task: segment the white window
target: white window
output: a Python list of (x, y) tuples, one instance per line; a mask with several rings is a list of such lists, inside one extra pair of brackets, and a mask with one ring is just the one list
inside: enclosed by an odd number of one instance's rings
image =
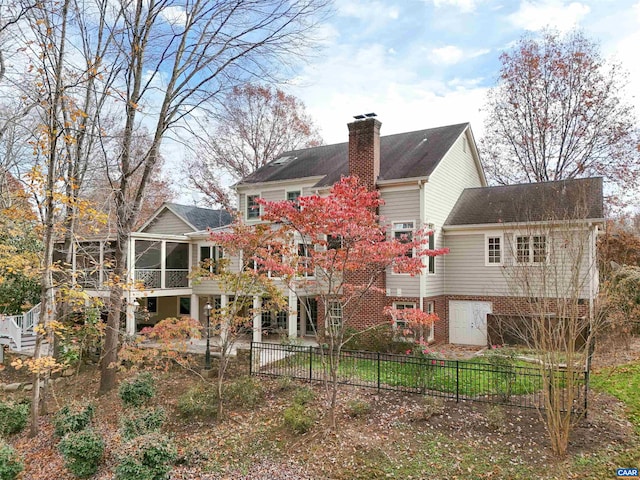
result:
[(337, 301), (331, 301), (328, 305), (328, 321), (330, 326), (334, 328), (340, 328), (342, 324), (342, 306), (341, 302)]
[(261, 197), (258, 195), (247, 195), (247, 206), (246, 219), (255, 219), (259, 218), (260, 214), (260, 206), (257, 201)]
[[(428, 229), (433, 232), (429, 237), (428, 243), (428, 247), (431, 251), (435, 249), (435, 238), (436, 234), (435, 229), (435, 224), (428, 224)], [(436, 257), (432, 256), (428, 256), (428, 274), (435, 274), (436, 272), (435, 265)]]
[[(426, 307), (426, 312), (431, 315), (435, 314), (435, 302), (433, 301), (428, 301)], [(435, 322), (432, 322), (429, 328), (429, 331), (428, 340), (433, 340), (434, 338), (434, 330)]]
[(502, 265), (503, 239), (501, 236), (485, 236), (486, 250), (486, 265)]
[(298, 243), (298, 258), (299, 276), (306, 277), (313, 277), (314, 273), (311, 269), (312, 265), (310, 251), (310, 245), (303, 243)]
[[(407, 322), (401, 318), (395, 318), (393, 328), (398, 331), (399, 336), (407, 336), (403, 333), (410, 327)], [(393, 306), (397, 310), (414, 309), (416, 308), (416, 304), (412, 302), (394, 302)]]
[(224, 256), (222, 247), (218, 246), (200, 246), (200, 257), (199, 261), (202, 268), (207, 269), (212, 273), (220, 273), (220, 269), (221, 265), (220, 260), (222, 260)]
[(525, 236), (516, 236), (516, 261), (519, 263), (545, 263), (547, 259), (547, 243), (545, 235), (529, 235)]
[(298, 202), (299, 196), (300, 198), (301, 192), (298, 190), (294, 191), (288, 191), (287, 194), (287, 200), (295, 203), (295, 204), (298, 209), (300, 208)]
[[(393, 238), (403, 243), (408, 243), (413, 241), (414, 223), (412, 220), (407, 222), (394, 222), (392, 230), (393, 234)], [(411, 258), (414, 253), (412, 248), (411, 250), (407, 251), (405, 255)]]

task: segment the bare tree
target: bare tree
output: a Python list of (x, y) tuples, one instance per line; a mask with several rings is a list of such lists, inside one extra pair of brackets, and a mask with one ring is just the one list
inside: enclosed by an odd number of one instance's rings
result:
[(614, 195), (633, 195), (637, 192), (640, 169), (640, 136), (633, 107), (620, 96), (627, 82), (627, 75), (618, 64), (608, 62), (602, 58), (597, 44), (578, 31), (573, 31), (563, 37), (553, 31), (545, 31), (540, 38), (524, 36), (514, 49), (500, 55), (501, 67), (497, 86), (489, 91), (485, 108), (487, 115), (485, 123), (486, 133), (481, 142), (486, 170), (491, 181), (500, 184), (557, 180), (593, 176), (603, 176)]
[(248, 84), (240, 87), (236, 87), (222, 98), (220, 109), (211, 120), (202, 129), (204, 133), (203, 143), (195, 157), (190, 162), (189, 179), (205, 196), (205, 200), (212, 205), (221, 205), (228, 208), (232, 206), (233, 201), (228, 188), (229, 184), (247, 176), (270, 161), (275, 159), (284, 152), (320, 145), (322, 141), (316, 128), (305, 110), (305, 106), (299, 99), (280, 90), (267, 86)]
[[(493, 329), (500, 336), (489, 339), (493, 343), (504, 342), (522, 344), (535, 359), (542, 381), (540, 412), (546, 427), (553, 452), (561, 456), (566, 453), (571, 432), (584, 413), (585, 397), (588, 387), (588, 371), (596, 337), (602, 330), (606, 319), (598, 294), (597, 260), (595, 253), (595, 244), (599, 226), (597, 222), (586, 221), (589, 202), (587, 192), (575, 194), (573, 204), (553, 207), (560, 197), (551, 196), (539, 199), (545, 214), (531, 216), (530, 221), (505, 228), (503, 235), (505, 248), (503, 273), (513, 302), (512, 309), (520, 313), (509, 317), (496, 317)], [(558, 192), (562, 191), (564, 182), (560, 182)]]
[[(161, 144), (167, 133), (182, 126), (208, 101), (229, 87), (257, 77), (270, 77), (277, 73), (280, 63), (300, 57), (311, 40), (314, 27), (327, 6), (326, 0), (238, 0), (230, 1), (120, 0), (119, 6), (123, 21), (118, 24), (117, 42), (125, 60), (121, 63), (123, 82), (118, 91), (124, 112), (122, 145), (117, 164), (119, 170), (111, 175), (117, 222), (117, 238), (115, 242), (116, 279), (127, 279), (126, 263), (129, 234), (137, 220), (146, 189), (159, 157)], [(123, 282), (116, 282), (110, 296), (110, 308), (101, 369), (100, 391), (105, 392), (114, 387), (119, 339), (120, 313), (123, 309)], [(133, 157), (133, 139), (142, 122), (149, 126), (151, 141), (143, 156)], [(132, 185), (130, 177), (141, 171), (138, 185)]]

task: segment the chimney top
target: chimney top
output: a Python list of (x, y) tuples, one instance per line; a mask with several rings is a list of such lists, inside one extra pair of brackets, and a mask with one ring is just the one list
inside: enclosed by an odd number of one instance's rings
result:
[(372, 113), (363, 114), (357, 115), (353, 117), (356, 121), (359, 121), (364, 120), (369, 118), (373, 118), (377, 117), (377, 114), (376, 114), (372, 112)]

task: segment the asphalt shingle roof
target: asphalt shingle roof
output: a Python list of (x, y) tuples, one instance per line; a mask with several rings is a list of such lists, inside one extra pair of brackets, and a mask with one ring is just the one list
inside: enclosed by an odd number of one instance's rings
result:
[[(458, 124), (380, 137), (380, 180), (388, 180), (429, 176), (455, 141), (469, 124), (467, 123)], [(348, 175), (348, 142), (343, 143), (309, 148), (287, 152), (243, 179), (239, 184), (249, 184), (293, 179), (316, 176), (324, 176), (315, 186), (330, 186), (337, 182), (342, 175)], [(281, 159), (286, 157), (290, 157), (282, 163)]]
[(517, 223), (535, 221), (586, 219), (603, 219), (603, 182), (601, 177), (489, 187), (470, 188), (464, 190), (445, 222), (445, 226), (485, 224)]
[(172, 209), (177, 214), (186, 220), (198, 230), (204, 230), (208, 228), (216, 228), (230, 224), (233, 220), (231, 214), (225, 210), (217, 210), (173, 203), (167, 203), (166, 205)]

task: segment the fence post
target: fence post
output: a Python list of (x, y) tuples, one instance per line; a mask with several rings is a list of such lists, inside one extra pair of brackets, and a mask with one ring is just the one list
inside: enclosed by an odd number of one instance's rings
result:
[(250, 377), (253, 373), (253, 344), (254, 346), (253, 339), (250, 344), (250, 348), (249, 367), (249, 375)]
[(380, 366), (380, 352), (377, 352), (377, 388), (379, 392), (380, 390), (381, 383)]
[(456, 401), (458, 404), (459, 400), (459, 362), (460, 361), (456, 360)]
[(309, 349), (309, 382), (313, 381), (312, 380), (313, 364), (313, 348), (310, 344)]

